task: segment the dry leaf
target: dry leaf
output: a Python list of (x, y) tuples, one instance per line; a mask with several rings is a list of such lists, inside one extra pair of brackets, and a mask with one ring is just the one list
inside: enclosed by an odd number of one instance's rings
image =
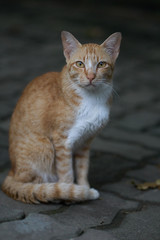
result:
[(156, 188), (160, 189), (160, 179), (158, 179), (154, 182), (147, 182), (139, 184), (138, 184), (134, 182), (132, 182), (137, 189), (140, 190), (146, 190), (152, 188), (152, 189)]
[(159, 186), (160, 186), (160, 179), (157, 179), (156, 181), (156, 185)]

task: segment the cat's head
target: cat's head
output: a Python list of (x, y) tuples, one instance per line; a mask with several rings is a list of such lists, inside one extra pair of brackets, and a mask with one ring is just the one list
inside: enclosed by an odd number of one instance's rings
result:
[(93, 89), (102, 86), (102, 87), (111, 82), (114, 65), (119, 53), (120, 46), (121, 40), (121, 33), (117, 32), (108, 37), (101, 45), (89, 43), (90, 44), (80, 44), (78, 40), (69, 32), (63, 31), (61, 34), (64, 51), (64, 55), (66, 59), (69, 74), (72, 81), (76, 84), (83, 88), (89, 89)]

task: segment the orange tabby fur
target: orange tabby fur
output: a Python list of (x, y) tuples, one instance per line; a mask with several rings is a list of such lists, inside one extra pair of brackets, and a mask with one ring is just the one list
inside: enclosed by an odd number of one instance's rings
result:
[[(90, 188), (87, 178), (89, 163), (89, 148), (92, 139), (95, 135), (105, 124), (105, 122), (99, 123), (90, 134), (90, 130), (85, 130), (86, 132), (76, 140), (76, 143), (70, 143), (69, 136), (74, 135), (74, 130), (72, 134), (72, 129), (77, 120), (77, 113), (83, 102), (83, 95), (78, 92), (88, 87), (92, 89), (92, 83), (97, 84), (99, 78), (103, 76), (102, 85), (105, 77), (107, 83), (111, 84), (113, 70), (115, 61), (118, 55), (121, 37), (119, 33), (115, 34), (113, 40), (115, 40), (113, 53), (107, 51), (107, 43), (110, 47), (108, 39), (102, 45), (92, 44), (87, 44), (81, 45), (69, 32), (62, 32), (62, 38), (64, 49), (64, 54), (66, 58), (67, 64), (60, 73), (53, 72), (45, 74), (33, 80), (25, 89), (17, 104), (11, 119), (9, 137), (9, 150), (12, 167), (2, 186), (2, 190), (9, 196), (17, 200), (29, 203), (47, 202), (57, 200), (73, 200), (80, 201), (98, 198), (99, 194), (96, 190)], [(94, 71), (90, 63), (95, 64), (102, 60), (107, 61), (107, 67)], [(82, 69), (75, 66), (75, 62), (79, 60), (85, 62), (87, 66)], [(105, 101), (106, 107), (108, 106), (111, 99), (111, 94), (108, 94)], [(73, 160), (75, 163), (75, 174), (73, 168)], [(78, 145), (77, 142), (84, 142)], [(84, 140), (80, 141), (83, 136)], [(90, 65), (87, 67), (88, 61)], [(76, 185), (74, 182), (76, 177)], [(91, 89), (86, 91), (93, 91)]]

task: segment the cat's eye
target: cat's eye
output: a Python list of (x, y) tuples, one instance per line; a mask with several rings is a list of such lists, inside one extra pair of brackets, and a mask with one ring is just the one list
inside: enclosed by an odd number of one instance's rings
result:
[(104, 61), (100, 61), (97, 66), (99, 68), (103, 68), (107, 66), (107, 63)]
[(84, 64), (82, 61), (77, 61), (76, 64), (76, 66), (80, 68), (84, 68), (85, 65)]

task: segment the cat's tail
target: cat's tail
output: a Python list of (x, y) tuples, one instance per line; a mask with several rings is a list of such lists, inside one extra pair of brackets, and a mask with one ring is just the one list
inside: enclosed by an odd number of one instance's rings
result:
[(56, 200), (82, 201), (89, 200), (93, 200), (98, 198), (99, 197), (99, 193), (95, 189), (91, 189), (88, 187), (75, 184), (58, 183), (42, 183), (38, 184), (30, 183), (24, 183), (15, 181), (14, 177), (11, 176), (7, 176), (2, 186), (2, 190), (9, 196), (16, 200), (18, 200), (27, 203), (52, 202)]

